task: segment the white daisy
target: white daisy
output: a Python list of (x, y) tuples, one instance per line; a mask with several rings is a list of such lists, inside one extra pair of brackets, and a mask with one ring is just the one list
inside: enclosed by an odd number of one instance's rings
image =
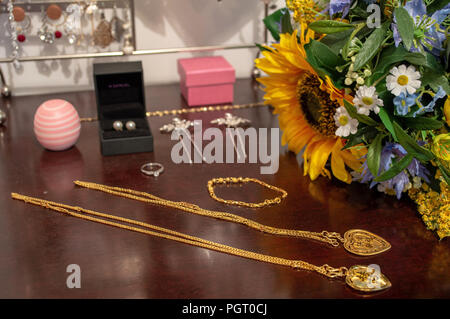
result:
[(349, 136), (350, 134), (354, 134), (357, 132), (357, 128), (359, 123), (357, 120), (350, 117), (347, 111), (344, 107), (339, 107), (336, 111), (335, 115), (334, 116), (336, 126), (338, 127), (335, 134), (338, 136), (343, 137)]
[(393, 67), (390, 71), (391, 74), (387, 76), (386, 81), (386, 86), (389, 91), (396, 96), (399, 96), (402, 92), (406, 95), (415, 93), (417, 89), (422, 85), (420, 80), (421, 76), (414, 66), (411, 65), (407, 67), (403, 64), (398, 67)]
[(379, 107), (384, 105), (382, 100), (378, 98), (378, 94), (376, 92), (376, 88), (373, 86), (369, 87), (365, 86), (361, 86), (357, 91), (353, 102), (359, 114), (363, 114), (368, 116), (371, 110), (378, 114), (380, 109)]

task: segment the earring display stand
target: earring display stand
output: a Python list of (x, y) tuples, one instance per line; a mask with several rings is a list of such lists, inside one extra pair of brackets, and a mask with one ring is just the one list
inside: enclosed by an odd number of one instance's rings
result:
[[(16, 59), (19, 62), (27, 62), (53, 60), (80, 59), (88, 58), (113, 57), (117, 57), (131, 55), (139, 56), (146, 55), (163, 54), (196, 52), (225, 50), (244, 49), (252, 49), (256, 48), (256, 45), (252, 43), (243, 43), (245, 44), (229, 45), (219, 45), (205, 46), (185, 47), (167, 48), (143, 50), (134, 50), (127, 54), (122, 51), (98, 52), (92, 52), (68, 54), (49, 55), (29, 56), (21, 56)], [(39, 12), (40, 12), (42, 5), (50, 4), (50, 2), (44, 1), (34, 1), (31, 3), (21, 0), (23, 1), (14, 1), (16, 5), (22, 4), (27, 8), (30, 6)], [(130, 16), (130, 20), (132, 23), (133, 47), (136, 48), (135, 38), (134, 15), (134, 0), (126, 0), (125, 2), (129, 2)], [(105, 8), (112, 8), (117, 1), (118, 8), (124, 1), (118, 0), (105, 0), (103, 1), (97, 1), (97, 5), (101, 8), (102, 6)], [(15, 60), (13, 57), (4, 57), (0, 59), (0, 63), (11, 63)], [(6, 3), (0, 3), (0, 13), (6, 13)], [(67, 4), (71, 2), (67, 1), (51, 1), (51, 3), (56, 3)], [(265, 15), (267, 15), (268, 4), (265, 4)], [(265, 42), (267, 42), (267, 31), (265, 31)]]
[[(130, 52), (136, 48), (134, 18), (134, 0), (69, 1), (65, 0), (39, 1), (16, 0), (12, 1), (13, 7), (21, 8), (25, 15), (31, 23), (31, 27), (25, 35), (27, 40), (19, 44), (23, 50), (30, 43), (42, 50), (37, 54), (23, 55), (14, 56), (11, 51), (9, 38), (12, 32), (8, 19), (8, 7), (9, 1), (3, 0), (0, 4), (0, 14), (1, 28), (7, 30), (0, 41), (4, 43), (5, 51), (5, 57), (0, 58), (0, 63), (6, 63), (68, 59), (115, 56), (124, 55), (123, 51)], [(106, 21), (110, 28), (110, 36), (117, 34), (117, 38), (108, 45), (95, 45), (93, 39), (101, 20), (102, 15), (106, 16)], [(59, 8), (61, 16), (55, 20), (55, 10), (49, 10), (50, 7)], [(115, 32), (113, 24), (119, 21), (120, 32)], [(54, 54), (54, 52), (61, 52), (61, 54)], [(19, 22), (15, 22), (18, 27)]]

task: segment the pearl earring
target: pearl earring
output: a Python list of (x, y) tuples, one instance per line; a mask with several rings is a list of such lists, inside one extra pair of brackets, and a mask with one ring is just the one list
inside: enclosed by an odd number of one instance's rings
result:
[(120, 121), (115, 121), (113, 124), (113, 126), (114, 130), (118, 131), (122, 131), (123, 129), (123, 123)]
[(136, 123), (133, 121), (127, 121), (125, 125), (127, 130), (131, 131), (136, 129)]

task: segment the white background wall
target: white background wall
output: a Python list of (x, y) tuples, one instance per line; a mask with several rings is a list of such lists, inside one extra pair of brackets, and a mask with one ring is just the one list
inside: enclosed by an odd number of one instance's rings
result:
[[(137, 49), (151, 49), (193, 46), (245, 44), (259, 42), (263, 42), (264, 28), (262, 22), (264, 11), (263, 0), (223, 0), (219, 2), (215, 0), (135, 0), (135, 21)], [(25, 62), (21, 70), (17, 70), (10, 64), (0, 64), (5, 76), (15, 95), (22, 95), (73, 90), (92, 89), (92, 62), (97, 62), (133, 60), (142, 60), (144, 67), (145, 80), (147, 84), (155, 84), (177, 82), (178, 78), (176, 63), (178, 58), (212, 54), (222, 55), (235, 67), (237, 78), (246, 78), (250, 76), (253, 66), (253, 61), (257, 53), (257, 49), (239, 49), (204, 53), (176, 54), (168, 54), (133, 57), (62, 60), (39, 62)], [(30, 39), (23, 51), (23, 55), (52, 54), (66, 51), (65, 46), (54, 46), (48, 45), (42, 49), (43, 45), (34, 35), (34, 39)], [(3, 48), (0, 52), (0, 56), (7, 54), (9, 42), (1, 31), (0, 38), (0, 44)], [(1, 14), (5, 20), (7, 14)], [(281, 4), (285, 1), (274, 1)], [(0, 23), (2, 29), (4, 24)]]

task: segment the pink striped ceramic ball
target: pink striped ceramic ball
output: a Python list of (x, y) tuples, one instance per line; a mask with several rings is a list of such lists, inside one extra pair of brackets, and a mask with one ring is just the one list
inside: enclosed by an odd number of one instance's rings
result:
[(34, 117), (34, 132), (39, 143), (46, 149), (54, 151), (60, 151), (68, 149), (76, 143), (79, 137), (81, 128), (79, 115), (73, 105), (65, 100), (57, 99), (53, 99), (45, 102), (40, 105), (37, 110)]

